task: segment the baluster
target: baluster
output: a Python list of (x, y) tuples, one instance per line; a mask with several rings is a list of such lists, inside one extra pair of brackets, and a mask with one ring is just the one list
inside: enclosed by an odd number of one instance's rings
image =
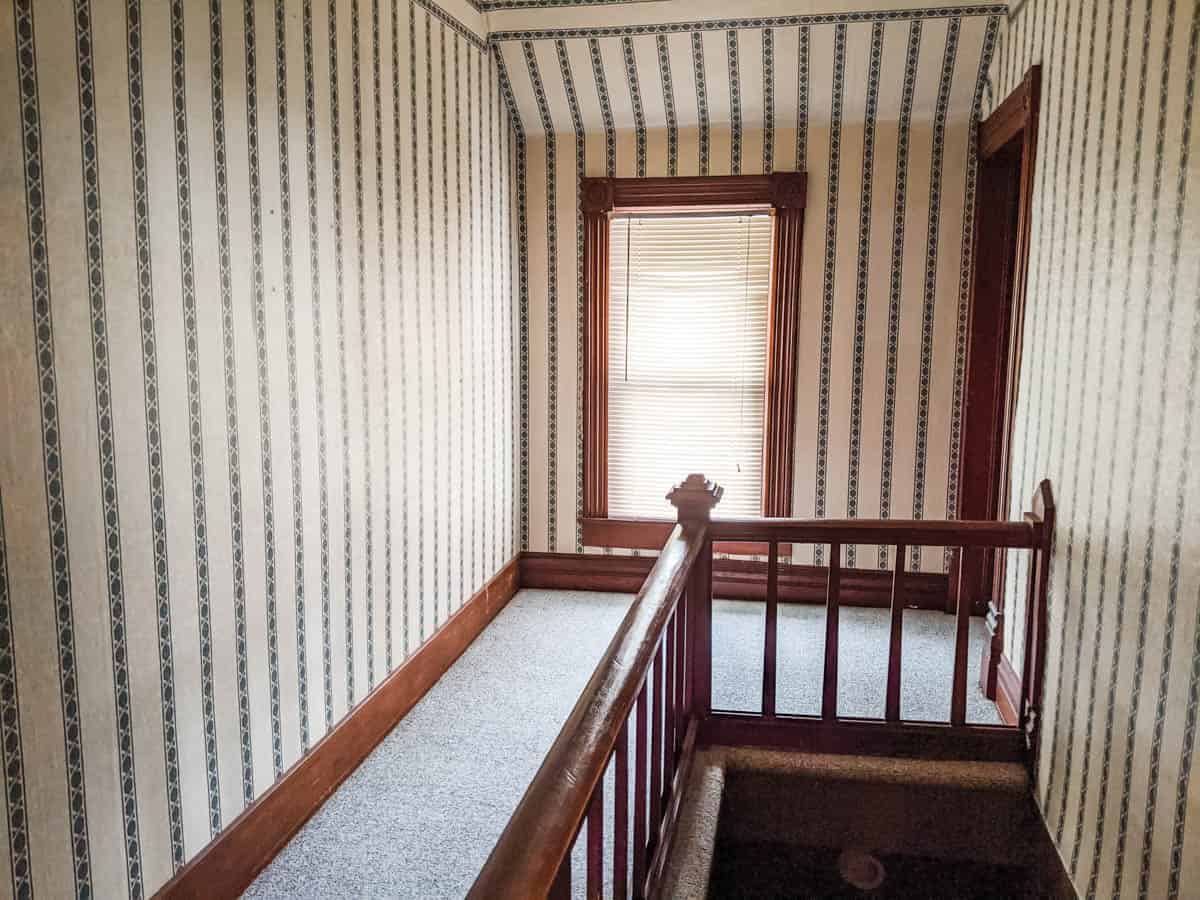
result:
[(596, 784), (587, 814), (586, 851), (586, 900), (602, 900), (603, 890), (603, 849), (604, 815), (603, 787), (604, 781), (603, 775)]
[(673, 782), (676, 723), (675, 687), (676, 669), (675, 640), (675, 622), (678, 616), (677, 610), (668, 620), (665, 630), (665, 652), (666, 670), (665, 693), (665, 728), (663, 752), (664, 756), (664, 780), (665, 788), (664, 797), (669, 796)]
[(571, 854), (569, 850), (561, 864), (548, 893), (547, 900), (571, 900), (572, 896), (571, 865)]
[(824, 673), (823, 680), (822, 717), (828, 721), (834, 721), (837, 717), (839, 647), (838, 649), (839, 631), (841, 543), (831, 543), (827, 590)]
[(633, 856), (633, 896), (640, 899), (644, 890), (648, 858), (647, 853), (647, 834), (646, 811), (647, 789), (647, 687), (644, 682), (638, 696), (635, 718), (635, 756), (633, 837), (634, 841)]
[(663, 648), (660, 644), (651, 669), (653, 705), (652, 710), (650, 772), (650, 817), (649, 821), (650, 835), (648, 856), (656, 844), (661, 817), (662, 786), (663, 712), (662, 654)]
[(685, 694), (688, 674), (687, 667), (687, 614), (688, 604), (682, 601), (677, 605), (675, 620), (676, 642), (676, 660), (675, 703), (679, 719), (674, 736), (674, 750), (677, 754), (681, 748), (683, 735), (686, 729), (687, 713)]
[(1034, 642), (1038, 632), (1038, 618), (1037, 614), (1038, 596), (1037, 590), (1039, 562), (1039, 550), (1035, 547), (1029, 551), (1029, 558), (1024, 607), (1025, 627), (1024, 647), (1023, 651), (1022, 688), (1018, 718), (1019, 726), (1027, 732), (1027, 710), (1033, 702), (1032, 684), (1033, 674), (1035, 670), (1034, 653), (1030, 652), (1030, 648), (1035, 646)]
[(705, 717), (711, 712), (712, 682), (711, 656), (712, 650), (712, 541), (706, 541), (705, 547), (693, 567), (688, 583), (688, 624), (691, 632), (692, 652), (690, 663), (690, 688), (688, 709), (691, 716)]
[(615, 749), (614, 808), (614, 842), (613, 857), (614, 873), (613, 877), (614, 893), (614, 900), (627, 900), (628, 866), (628, 796), (629, 792), (628, 779), (628, 722), (621, 726)]
[(900, 720), (900, 689), (903, 611), (903, 580), (906, 548), (904, 544), (897, 544), (891, 599), (891, 613), (888, 669), (885, 712), (885, 720), (893, 722)]
[(773, 541), (769, 543), (765, 628), (765, 637), (762, 694), (762, 713), (764, 717), (774, 718), (776, 714), (777, 628), (778, 612), (778, 543)]
[(956, 635), (950, 721), (952, 725), (964, 725), (966, 717), (966, 689), (969, 643), (970, 603), (963, 577), (964, 566), (959, 565), (956, 617)]

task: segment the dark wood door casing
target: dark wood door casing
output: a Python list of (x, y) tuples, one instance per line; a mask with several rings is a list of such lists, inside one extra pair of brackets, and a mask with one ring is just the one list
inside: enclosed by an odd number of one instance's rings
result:
[[(960, 519), (1003, 519), (1011, 492), (1011, 439), (1018, 395), (1031, 233), (1031, 218), (1038, 131), (1041, 73), (1039, 65), (1030, 68), (1019, 85), (977, 129), (979, 167), (970, 298), (962, 436), (958, 463), (960, 489), (956, 516)], [(982, 685), (988, 697), (995, 697), (997, 665), (1003, 650), (1004, 618), (1004, 553), (974, 551), (959, 558), (962, 587), (978, 613), (987, 612), (992, 635), (982, 668)]]

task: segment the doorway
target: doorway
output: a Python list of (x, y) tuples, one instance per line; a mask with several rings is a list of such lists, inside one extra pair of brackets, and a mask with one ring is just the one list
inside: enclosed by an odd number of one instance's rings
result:
[[(1018, 388), (1029, 252), (1031, 206), (1037, 139), (1041, 71), (1036, 65), (1027, 72), (1019, 86), (978, 126), (978, 173), (961, 453), (959, 462), (960, 488), (957, 516), (961, 519), (990, 520), (1005, 519), (1011, 491), (1011, 439)], [(1019, 679), (1003, 657), (1005, 620), (1003, 587), (1005, 558), (1001, 551), (967, 551), (960, 557), (960, 591), (965, 591), (975, 614), (986, 614), (992, 637), (985, 649), (980, 684), (988, 698), (997, 700), (1003, 714), (1006, 700), (1019, 698)]]

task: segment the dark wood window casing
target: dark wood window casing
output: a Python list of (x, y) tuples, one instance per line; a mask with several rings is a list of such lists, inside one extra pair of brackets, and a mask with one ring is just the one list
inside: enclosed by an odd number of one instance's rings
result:
[(806, 194), (806, 174), (797, 172), (782, 172), (765, 175), (656, 178), (583, 178), (581, 187), (584, 239), (583, 257), (585, 296), (584, 349), (584, 383), (583, 536), (585, 545), (661, 548), (662, 523), (655, 520), (613, 520), (608, 518), (608, 372), (609, 224), (613, 213), (714, 212), (770, 211), (773, 219), (765, 404), (762, 515), (790, 516), (793, 487), (797, 340), (799, 322), (803, 219)]

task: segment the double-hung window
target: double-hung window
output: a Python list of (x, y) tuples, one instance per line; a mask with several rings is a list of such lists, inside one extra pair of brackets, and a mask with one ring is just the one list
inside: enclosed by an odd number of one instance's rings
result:
[(585, 179), (582, 188), (584, 215), (585, 324), (583, 521), (585, 544), (661, 547), (662, 521), (674, 518), (665, 492), (689, 473), (698, 472), (723, 485), (722, 516), (789, 515), (794, 427), (796, 330), (805, 177), (795, 172), (767, 176), (649, 179)]
[(768, 212), (683, 215), (621, 215), (610, 219), (608, 382), (608, 512), (610, 517), (670, 517), (675, 511), (665, 499), (665, 489), (689, 471), (702, 473), (723, 486), (722, 514), (756, 516), (761, 508), (764, 409), (772, 222)]

